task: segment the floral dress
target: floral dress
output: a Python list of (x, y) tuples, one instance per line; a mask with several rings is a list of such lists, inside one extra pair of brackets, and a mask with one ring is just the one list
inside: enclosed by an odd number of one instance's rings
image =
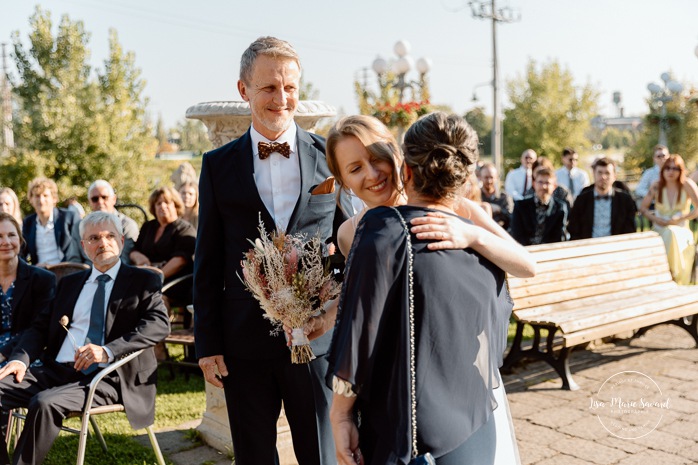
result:
[[(0, 333), (0, 348), (3, 347), (13, 339), (13, 335), (11, 330), (12, 322), (12, 298), (15, 286), (14, 281), (5, 293), (0, 286), (0, 308), (2, 329)], [(8, 361), (0, 363), (0, 367), (4, 366)]]

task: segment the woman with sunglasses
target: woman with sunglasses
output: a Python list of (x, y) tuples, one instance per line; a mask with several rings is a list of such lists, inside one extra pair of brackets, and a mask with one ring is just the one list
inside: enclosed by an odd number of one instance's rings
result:
[[(675, 281), (679, 284), (685, 285), (689, 284), (695, 253), (695, 245), (693, 233), (688, 224), (691, 219), (698, 217), (698, 187), (687, 175), (687, 171), (681, 155), (670, 155), (666, 160), (661, 168), (659, 180), (654, 183), (643, 200), (639, 211), (654, 224), (654, 230), (661, 235), (666, 247), (670, 270)], [(654, 200), (655, 210), (650, 210), (650, 206)]]

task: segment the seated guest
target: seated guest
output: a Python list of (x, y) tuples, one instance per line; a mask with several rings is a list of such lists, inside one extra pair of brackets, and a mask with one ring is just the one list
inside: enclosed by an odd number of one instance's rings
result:
[(577, 166), (579, 162), (579, 156), (574, 149), (570, 148), (563, 149), (562, 158), (563, 167), (556, 171), (556, 176), (558, 184), (564, 186), (570, 193), (573, 199), (579, 195), (584, 187), (588, 186), (590, 182), (588, 174), (583, 170), (579, 169)]
[(514, 201), (522, 199), (527, 191), (532, 187), (533, 183), (532, 179), (533, 163), (536, 161), (537, 155), (535, 151), (531, 149), (526, 149), (521, 155), (521, 165), (517, 168), (508, 172), (505, 181), (505, 191), (512, 197)]
[[(184, 206), (180, 196), (173, 187), (160, 187), (153, 191), (149, 198), (149, 211), (157, 218), (143, 224), (134, 248), (130, 255), (132, 262), (138, 266), (147, 265), (154, 266), (161, 269), (165, 278), (165, 284), (181, 276), (192, 273), (193, 265), (192, 259), (195, 247), (196, 231), (191, 224), (183, 220), (181, 216), (184, 212)], [(166, 306), (172, 301), (191, 303), (192, 288), (190, 284), (185, 286), (174, 286), (165, 295)]]
[(82, 262), (79, 234), (79, 215), (73, 211), (56, 207), (58, 199), (57, 185), (54, 181), (40, 176), (29, 183), (28, 198), (36, 213), (26, 216), (23, 223), (23, 231), (26, 241), (25, 254), (34, 265), (56, 264), (62, 262)]
[(467, 199), (473, 202), (484, 210), (491, 219), (494, 213), (490, 204), (482, 201), (481, 190), (479, 184), (479, 179), (475, 173), (470, 173), (463, 187), (463, 196)]
[(21, 246), (23, 242), (19, 224), (12, 215), (2, 212), (0, 216), (0, 308), (1, 318), (0, 341), (0, 366), (3, 366), (14, 349), (19, 338), (28, 327), (36, 316), (48, 307), (54, 295), (56, 284), (55, 274), (40, 268), (29, 265), (19, 257)]
[(635, 190), (637, 198), (642, 199), (647, 195), (651, 187), (659, 178), (661, 168), (666, 160), (669, 156), (669, 151), (666, 146), (660, 144), (653, 146), (653, 161), (654, 163), (652, 167), (647, 169), (643, 172), (640, 180)]
[(616, 177), (615, 163), (612, 159), (604, 157), (596, 160), (592, 166), (594, 179), (593, 189), (585, 190), (578, 196), (570, 213), (568, 228), (572, 240), (631, 233), (636, 231), (635, 217), (636, 213), (636, 205), (631, 195), (613, 186)]
[[(679, 284), (685, 285), (689, 284), (695, 255), (695, 246), (694, 235), (689, 225), (691, 219), (698, 217), (698, 189), (693, 181), (687, 178), (687, 172), (682, 156), (673, 154), (669, 156), (661, 167), (659, 180), (651, 187), (641, 204), (641, 211), (653, 224), (653, 228), (662, 236), (667, 252), (667, 256), (670, 270), (675, 281)], [(655, 210), (649, 209), (654, 202)]]
[[(128, 420), (133, 428), (140, 429), (152, 424), (154, 417), (157, 363), (151, 348), (169, 334), (169, 323), (160, 292), (161, 286), (160, 278), (152, 272), (122, 264), (119, 258), (123, 244), (123, 238), (120, 219), (103, 211), (88, 214), (80, 226), (83, 247), (94, 267), (90, 269), (61, 278), (53, 304), (43, 310), (22, 336), (5, 367), (0, 370), (0, 405), (1, 409), (28, 408), (23, 430), (14, 451), (14, 464), (42, 464), (59, 432), (67, 413), (82, 410), (85, 405), (88, 385), (100, 367), (134, 351), (147, 348), (140, 356), (109, 375), (98, 385), (92, 406), (100, 406), (115, 403), (123, 403)], [(6, 446), (3, 441), (0, 445), (0, 464), (10, 464)], [(28, 367), (37, 358), (42, 364)], [(69, 323), (64, 327), (60, 326), (67, 318)]]
[(184, 206), (184, 213), (181, 218), (189, 222), (196, 230), (198, 227), (199, 207), (198, 190), (198, 183), (187, 181), (180, 187), (178, 191), (182, 199)]
[(492, 216), (495, 221), (506, 230), (509, 230), (514, 201), (506, 192), (499, 190), (499, 179), (497, 170), (493, 163), (485, 163), (480, 169), (479, 174), (481, 182), (481, 197), (483, 202), (489, 203), (492, 209)]
[(552, 196), (556, 186), (556, 178), (553, 170), (546, 167), (539, 167), (534, 174), (534, 185), (535, 191), (534, 195), (515, 202), (512, 218), (511, 234), (521, 245), (530, 245), (559, 242), (567, 240), (566, 223), (567, 225), (568, 209), (567, 203)]
[(124, 234), (124, 245), (121, 258), (122, 262), (128, 264), (132, 264), (129, 256), (134, 247), (139, 234), (139, 229), (137, 224), (133, 219), (118, 211), (115, 207), (117, 201), (117, 197), (114, 189), (109, 182), (102, 180), (97, 180), (92, 183), (88, 189), (88, 199), (91, 211), (102, 211), (114, 214), (121, 220)]
[[(573, 198), (569, 190), (565, 187), (561, 186), (557, 184), (553, 193), (553, 197), (563, 201), (567, 204), (569, 210), (573, 203)], [(548, 158), (544, 157), (539, 157), (533, 165), (533, 173), (532, 177), (535, 182), (535, 173), (539, 167), (545, 167), (554, 172), (554, 166)], [(525, 197), (529, 197), (534, 196), (535, 190), (535, 185), (532, 185), (530, 189), (525, 193)]]
[(18, 198), (15, 192), (10, 187), (0, 188), (0, 212), (8, 213), (16, 220), (19, 225), (21, 231), (22, 221), (22, 214)]

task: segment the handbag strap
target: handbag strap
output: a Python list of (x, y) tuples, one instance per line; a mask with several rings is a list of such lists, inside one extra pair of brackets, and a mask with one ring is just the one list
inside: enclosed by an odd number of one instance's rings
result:
[(398, 209), (394, 207), (389, 207), (393, 209), (398, 216), (404, 228), (406, 235), (408, 275), (409, 313), (410, 365), (410, 384), (411, 418), (412, 458), (418, 456), (417, 441), (417, 412), (416, 389), (416, 370), (415, 347), (415, 323), (414, 318), (413, 265), (413, 260), (411, 234), (408, 225)]

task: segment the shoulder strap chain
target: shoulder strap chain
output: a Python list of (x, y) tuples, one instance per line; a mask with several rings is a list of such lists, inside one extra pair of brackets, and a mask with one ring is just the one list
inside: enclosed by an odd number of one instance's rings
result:
[(409, 311), (409, 326), (410, 348), (410, 383), (411, 417), (412, 457), (418, 456), (417, 441), (417, 413), (416, 390), (415, 332), (414, 312), (413, 271), (413, 259), (411, 237), (409, 228), (405, 220), (397, 208), (391, 207), (397, 214), (405, 230), (406, 236), (408, 275)]

